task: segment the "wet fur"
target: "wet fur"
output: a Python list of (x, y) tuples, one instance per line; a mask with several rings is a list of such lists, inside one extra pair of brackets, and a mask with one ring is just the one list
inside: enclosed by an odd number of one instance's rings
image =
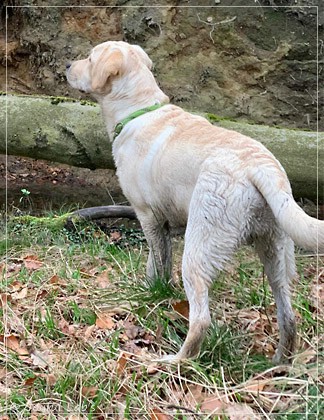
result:
[(158, 103), (166, 104), (157, 110), (145, 114), (129, 122), (113, 142), (113, 151), (119, 179), (124, 193), (134, 208), (143, 228), (150, 249), (147, 267), (147, 276), (153, 278), (157, 276), (171, 278), (172, 258), (170, 227), (186, 226), (184, 250), (182, 264), (182, 277), (190, 308), (189, 330), (185, 341), (177, 355), (168, 356), (168, 360), (179, 360), (197, 355), (210, 321), (208, 302), (208, 289), (212, 282), (231, 259), (240, 244), (253, 242), (263, 264), (273, 292), (277, 306), (280, 335), (279, 345), (274, 358), (275, 363), (288, 362), (293, 355), (296, 339), (296, 325), (290, 297), (290, 283), (295, 274), (294, 247), (293, 240), (299, 245), (309, 249), (324, 251), (324, 223), (306, 215), (293, 200), (290, 185), (285, 172), (273, 155), (260, 143), (239, 133), (214, 126), (203, 118), (186, 112), (180, 108), (169, 104), (169, 99), (158, 86), (151, 72), (152, 61), (140, 47), (121, 42), (106, 42), (95, 47), (88, 58), (74, 62), (67, 70), (68, 81), (74, 87), (92, 94), (101, 106), (108, 133), (112, 139), (115, 125), (134, 111)]

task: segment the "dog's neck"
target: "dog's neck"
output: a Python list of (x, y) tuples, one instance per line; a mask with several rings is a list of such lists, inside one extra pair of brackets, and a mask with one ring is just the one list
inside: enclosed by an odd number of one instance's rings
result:
[(140, 79), (140, 75), (132, 75), (132, 77), (120, 79), (114, 82), (112, 90), (108, 95), (97, 99), (102, 109), (106, 122), (106, 127), (111, 140), (113, 139), (113, 133), (116, 125), (131, 114), (144, 108), (149, 107), (155, 104), (164, 104), (169, 103), (169, 99), (158, 86), (151, 72), (150, 73), (151, 77), (147, 78), (147, 73), (144, 81)]

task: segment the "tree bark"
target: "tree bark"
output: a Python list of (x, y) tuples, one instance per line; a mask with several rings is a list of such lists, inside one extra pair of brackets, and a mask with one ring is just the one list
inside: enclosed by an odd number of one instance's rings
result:
[(74, 211), (71, 215), (72, 219), (75, 215), (76, 216), (82, 219), (89, 220), (99, 219), (104, 218), (120, 218), (137, 219), (135, 212), (131, 206), (121, 205), (111, 205), (107, 206), (91, 207), (82, 209)]
[[(62, 163), (94, 169), (99, 168), (114, 168), (114, 163), (111, 151), (111, 146), (98, 105), (87, 102), (80, 102), (65, 98), (32, 97), (28, 96), (4, 95), (0, 97), (0, 128), (0, 153), (5, 153)], [(279, 160), (287, 172), (296, 198), (303, 197), (316, 201), (317, 195), (320, 202), (324, 202), (324, 133), (270, 127), (220, 119), (210, 114), (205, 114), (210, 121), (222, 127), (237, 131), (262, 142)]]

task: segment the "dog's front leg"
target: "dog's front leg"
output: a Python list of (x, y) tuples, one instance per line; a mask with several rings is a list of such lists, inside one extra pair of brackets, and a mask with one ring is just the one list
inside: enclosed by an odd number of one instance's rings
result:
[(140, 221), (147, 241), (149, 246), (149, 254), (146, 271), (148, 279), (152, 280), (157, 279), (170, 280), (172, 271), (172, 255), (171, 236), (169, 226), (167, 222), (158, 222), (154, 214), (142, 216), (138, 213), (138, 217)]

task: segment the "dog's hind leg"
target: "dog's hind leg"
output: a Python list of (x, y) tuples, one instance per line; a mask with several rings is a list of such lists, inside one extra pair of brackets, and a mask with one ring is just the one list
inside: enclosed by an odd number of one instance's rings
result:
[(264, 266), (265, 272), (268, 278), (275, 300), (277, 307), (277, 313), (280, 336), (278, 348), (273, 358), (274, 364), (286, 363), (290, 363), (295, 348), (296, 338), (296, 327), (295, 318), (291, 303), (290, 292), (290, 283), (295, 274), (294, 245), (292, 241), (285, 233), (281, 232), (274, 228), (268, 235), (260, 237), (255, 241), (256, 249)]
[(201, 182), (193, 193), (185, 237), (185, 244), (182, 263), (182, 277), (184, 286), (189, 304), (189, 330), (186, 338), (179, 352), (174, 356), (167, 356), (164, 360), (176, 361), (197, 356), (207, 330), (211, 322), (208, 300), (208, 289), (219, 271), (223, 269), (225, 264), (231, 257), (236, 248), (239, 241), (239, 230), (235, 227), (236, 221), (227, 205), (228, 201), (222, 196), (216, 195), (214, 190), (211, 195)]

